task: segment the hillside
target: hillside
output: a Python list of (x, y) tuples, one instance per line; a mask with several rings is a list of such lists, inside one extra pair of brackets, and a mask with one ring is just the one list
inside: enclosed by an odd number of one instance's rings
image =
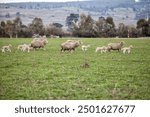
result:
[(150, 7), (148, 7), (150, 2), (141, 2), (137, 3), (133, 0), (104, 0), (94, 0), (92, 1), (76, 2), (56, 3), (49, 3), (45, 2), (37, 3), (6, 3), (8, 4), (1, 3), (0, 6), (0, 21), (4, 20), (11, 20), (18, 16), (20, 16), (24, 24), (27, 24), (31, 22), (33, 18), (38, 17), (42, 18), (45, 25), (49, 25), (51, 23), (60, 23), (65, 26), (65, 23), (66, 17), (70, 15), (71, 13), (82, 14), (82, 13), (89, 14), (95, 19), (97, 19), (102, 16), (104, 17), (111, 16), (113, 17), (116, 24), (122, 23), (122, 22), (126, 24), (133, 24), (135, 25), (137, 20), (141, 18), (147, 18), (150, 14)]

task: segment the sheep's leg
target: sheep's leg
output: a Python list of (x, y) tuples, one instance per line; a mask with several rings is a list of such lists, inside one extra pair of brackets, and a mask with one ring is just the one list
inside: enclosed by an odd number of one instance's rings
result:
[(130, 52), (130, 50), (128, 50), (128, 55)]
[(124, 55), (126, 52), (126, 50), (123, 50)]
[(2, 52), (5, 53), (5, 51), (6, 50), (2, 49)]
[(101, 51), (101, 55), (103, 53), (102, 49)]
[(7, 51), (11, 52), (10, 48), (8, 48)]
[(27, 48), (29, 54), (30, 50), (28, 47), (28, 50)]
[(74, 49), (70, 49), (70, 52), (73, 53)]
[(64, 50), (65, 49), (61, 48), (61, 52), (64, 52)]

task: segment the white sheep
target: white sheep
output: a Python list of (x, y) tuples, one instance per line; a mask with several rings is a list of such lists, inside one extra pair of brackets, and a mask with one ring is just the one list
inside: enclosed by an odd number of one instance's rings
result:
[(23, 45), (18, 45), (17, 49), (23, 51), (23, 47), (27, 45), (28, 44), (21, 44)]
[(126, 51), (128, 54), (132, 51), (130, 50), (134, 47), (131, 45), (129, 47), (125, 47), (121, 49), (125, 55)]
[(82, 50), (83, 51), (87, 51), (87, 49), (91, 46), (89, 45), (83, 45), (81, 46)]
[(3, 46), (1, 49), (4, 54), (6, 51), (12, 52), (11, 51), (11, 49), (12, 45), (10, 44), (6, 46)]
[(116, 50), (120, 51), (124, 44), (124, 42), (120, 42), (118, 43), (112, 43), (108, 44), (109, 48), (108, 52), (109, 51), (112, 50)]
[(100, 50), (101, 53), (105, 53), (109, 50), (109, 46), (104, 46), (100, 47), (97, 47), (95, 51), (95, 52), (99, 52)]
[(25, 51), (30, 52), (30, 50), (33, 50), (33, 47), (31, 47), (31, 44), (28, 44), (27, 46), (27, 44), (23, 46), (22, 51), (25, 52)]

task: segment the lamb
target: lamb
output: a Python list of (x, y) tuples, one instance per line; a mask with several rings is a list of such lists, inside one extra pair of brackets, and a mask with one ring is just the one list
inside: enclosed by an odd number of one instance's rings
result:
[(68, 51), (73, 51), (71, 50), (75, 51), (75, 47), (76, 48), (81, 45), (81, 42), (79, 41), (71, 41), (69, 42), (67, 41), (61, 44), (61, 52), (63, 52), (67, 50)]
[(127, 51), (128, 55), (131, 51), (131, 50), (133, 47), (131, 44), (129, 47), (125, 47), (121, 49), (123, 52), (124, 55)]
[(27, 46), (27, 44), (23, 46), (22, 51), (25, 52), (25, 51), (30, 52), (30, 50), (33, 50), (33, 47), (31, 47), (31, 44), (28, 44)]
[(99, 52), (100, 50), (101, 53), (105, 53), (110, 49), (109, 46), (104, 46), (100, 47), (97, 47), (95, 51), (95, 52)]
[(23, 45), (18, 45), (17, 49), (23, 51), (23, 47), (27, 45), (25, 44), (21, 44)]
[(33, 40), (31, 43), (31, 47), (35, 48), (33, 49), (40, 48), (44, 48), (44, 47), (48, 42), (47, 38), (45, 39), (41, 38), (43, 39)]
[(121, 42), (117, 43), (112, 43), (108, 44), (109, 47), (108, 51), (112, 50), (116, 50), (120, 51), (124, 44), (124, 42)]
[(12, 45), (10, 44), (6, 46), (3, 46), (1, 49), (4, 54), (6, 51), (12, 52), (11, 51), (11, 49)]
[(91, 46), (89, 45), (82, 45), (81, 49), (82, 47), (82, 51), (87, 51), (87, 49)]

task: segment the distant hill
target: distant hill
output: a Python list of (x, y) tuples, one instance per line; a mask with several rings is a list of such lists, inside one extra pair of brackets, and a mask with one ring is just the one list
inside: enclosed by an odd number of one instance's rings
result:
[(20, 16), (24, 24), (27, 24), (31, 22), (33, 18), (38, 17), (42, 18), (45, 25), (47, 25), (51, 23), (60, 23), (65, 26), (65, 23), (66, 17), (70, 15), (71, 13), (82, 14), (82, 13), (89, 14), (95, 19), (97, 19), (102, 16), (104, 17), (111, 16), (113, 17), (115, 22), (117, 25), (122, 22), (126, 24), (133, 24), (135, 25), (137, 20), (141, 18), (148, 18), (150, 15), (150, 1), (148, 0), (141, 0), (141, 2), (135, 2), (135, 0), (95, 0), (91, 1), (87, 1), (73, 2), (57, 3), (55, 2), (51, 3), (43, 2), (39, 2), (13, 3), (6, 3), (8, 4), (1, 3), (0, 6), (0, 21), (5, 20), (13, 19), (18, 16)]

